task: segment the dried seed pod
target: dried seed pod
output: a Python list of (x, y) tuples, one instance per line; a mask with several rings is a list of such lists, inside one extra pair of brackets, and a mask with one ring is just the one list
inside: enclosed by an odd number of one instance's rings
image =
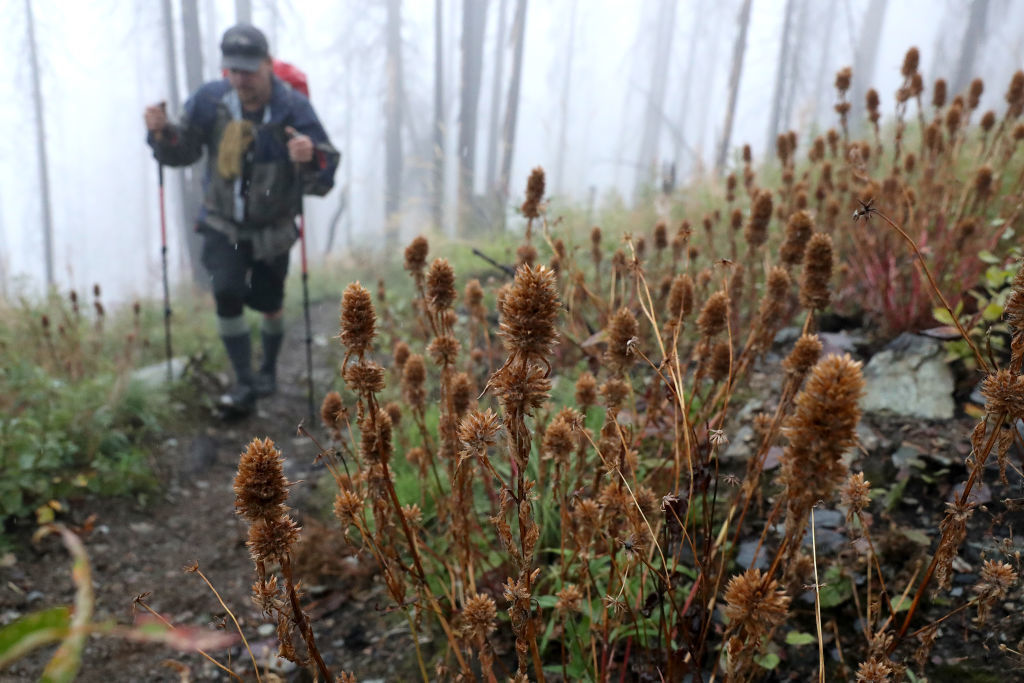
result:
[(270, 438), (261, 440), (257, 438), (252, 440), (245, 451), (241, 454), (233, 488), (236, 497), (235, 506), (237, 514), (250, 521), (254, 521), (278, 516), (288, 496), (288, 483), (283, 472), (283, 457)]
[(812, 309), (825, 310), (831, 301), (831, 294), (829, 287), (833, 269), (833, 255), (832, 240), (828, 235), (821, 233), (815, 233), (808, 242), (804, 258), (803, 270), (801, 278), (800, 297), (801, 305), (806, 309)]
[(637, 337), (639, 328), (636, 318), (627, 308), (620, 308), (612, 317), (605, 332), (608, 343), (605, 360), (614, 372), (623, 372), (633, 365), (636, 359), (631, 346)]
[(557, 339), (555, 324), (560, 306), (557, 293), (554, 273), (544, 265), (533, 267), (520, 266), (517, 270), (514, 283), (501, 302), (500, 310), (501, 318), (499, 333), (509, 354), (537, 359), (549, 356)]
[(528, 178), (525, 199), (521, 207), (522, 212), (525, 217), (529, 219), (534, 219), (539, 217), (539, 206), (542, 201), (545, 190), (545, 175), (542, 166), (535, 167)]
[(719, 291), (712, 294), (704, 305), (697, 321), (697, 325), (703, 337), (710, 338), (715, 336), (725, 330), (729, 316), (729, 297), (725, 292)]
[(340, 340), (350, 354), (360, 356), (368, 350), (375, 335), (376, 316), (370, 292), (357, 281), (347, 286), (342, 297), (340, 319)]
[(437, 313), (450, 308), (456, 297), (455, 280), (454, 270), (447, 259), (439, 258), (433, 261), (428, 271), (426, 279), (426, 295), (428, 304), (433, 312)]
[(426, 266), (426, 261), (429, 250), (429, 244), (426, 238), (422, 236), (417, 236), (406, 248), (404, 254), (404, 268), (412, 273), (421, 273)]
[(768, 191), (761, 191), (754, 197), (752, 210), (744, 231), (744, 236), (750, 248), (755, 248), (761, 245), (767, 240), (768, 228), (771, 218), (773, 209), (772, 194)]
[(789, 267), (800, 265), (804, 257), (806, 246), (814, 230), (813, 219), (808, 211), (798, 211), (790, 216), (786, 226), (785, 239), (780, 249), (780, 259), (783, 264)]

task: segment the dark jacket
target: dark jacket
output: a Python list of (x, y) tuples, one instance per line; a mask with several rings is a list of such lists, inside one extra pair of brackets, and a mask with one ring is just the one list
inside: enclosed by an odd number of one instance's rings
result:
[[(223, 233), (232, 241), (252, 240), (255, 259), (268, 259), (289, 249), (296, 239), (294, 219), (300, 209), (301, 194), (325, 195), (331, 188), (340, 156), (331, 144), (308, 99), (274, 76), (271, 97), (261, 121), (255, 123), (252, 142), (244, 153), (241, 177), (224, 179), (217, 169), (218, 152), (225, 130), (232, 121), (241, 118), (242, 112), (238, 97), (226, 79), (205, 84), (187, 100), (181, 122), (168, 128), (159, 141), (152, 133), (147, 139), (157, 161), (170, 166), (187, 166), (200, 160), (204, 145), (209, 153), (204, 183), (204, 198), (199, 218), (204, 226)], [(297, 167), (288, 159), (286, 125), (312, 138), (315, 148), (313, 161)]]

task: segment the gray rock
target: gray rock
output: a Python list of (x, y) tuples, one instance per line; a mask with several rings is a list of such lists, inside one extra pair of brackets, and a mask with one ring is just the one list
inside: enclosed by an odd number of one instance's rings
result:
[[(165, 360), (135, 370), (131, 376), (133, 381), (139, 382), (149, 389), (156, 389), (168, 383), (168, 364)], [(171, 363), (170, 382), (180, 380), (187, 365), (188, 358), (184, 357), (173, 357)]]
[(726, 458), (744, 458), (749, 456), (752, 451), (751, 442), (754, 433), (752, 427), (745, 425), (738, 429), (734, 436), (730, 437), (729, 443), (723, 455)]
[(866, 386), (865, 395), (861, 402), (862, 409), (869, 412), (890, 411), (899, 415), (928, 419), (949, 419), (953, 417), (955, 405), (952, 397), (954, 386), (953, 374), (945, 359), (940, 342), (923, 336), (904, 333), (872, 358), (863, 371)]
[(756, 541), (745, 541), (740, 543), (735, 561), (738, 567), (744, 569), (750, 567), (752, 560), (754, 568), (764, 570), (768, 567), (768, 560), (767, 551), (764, 545), (758, 550), (756, 561), (753, 555), (758, 544)]

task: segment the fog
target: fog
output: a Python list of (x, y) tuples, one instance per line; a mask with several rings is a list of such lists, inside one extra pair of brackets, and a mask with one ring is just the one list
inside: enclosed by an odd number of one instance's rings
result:
[[(27, 8), (34, 17), (52, 219), (54, 284), (63, 291), (103, 285), (106, 300), (123, 301), (160, 294), (160, 229), (156, 164), (144, 141), (143, 106), (170, 98), (165, 26), (159, 2), (139, 0), (1, 0), (0, 13), (6, 33), (0, 49), (6, 68), (0, 87), (0, 249), (0, 294), (37, 294), (46, 288), (43, 194), (36, 151), (39, 128), (34, 109)], [(632, 201), (637, 186), (656, 179), (661, 163), (675, 162), (680, 180), (712, 173), (726, 115), (729, 75), (742, 0), (692, 0), (669, 6), (665, 0), (528, 0), (518, 114), (509, 185), (509, 204), (517, 204), (530, 169), (540, 164), (548, 171), (548, 191), (556, 202)], [(351, 244), (381, 249), (385, 230), (386, 1), (252, 0), (253, 23), (265, 30), (275, 56), (299, 66), (308, 75), (312, 101), (332, 141), (344, 155), (332, 193), (306, 202), (310, 254), (315, 264), (325, 256), (330, 223), (348, 187), (348, 201), (337, 227), (331, 253), (340, 254)], [(964, 0), (788, 0), (793, 3), (790, 75), (779, 130), (798, 130), (805, 136), (835, 125), (833, 77), (838, 67), (853, 65), (870, 6), (884, 5), (872, 84), (880, 93), (884, 117), (891, 117), (903, 56), (909, 46), (919, 46), (928, 102), (935, 77), (954, 77), (971, 2)], [(401, 1), (403, 148), (399, 243), (432, 225), (428, 183), (434, 110), (434, 0)], [(766, 146), (788, 1), (753, 0), (731, 140), (733, 148), (749, 142), (757, 160), (774, 152)], [(475, 194), (485, 195), (496, 44), (504, 50), (497, 121), (503, 121), (513, 59), (512, 25), (517, 0), (468, 0), (486, 4), (477, 126)], [(1001, 110), (1008, 76), (1024, 62), (1024, 3), (989, 0), (986, 26), (972, 71), (987, 83), (981, 107)], [(442, 0), (446, 175), (443, 232), (457, 235), (458, 160), (455, 153), (459, 122), (463, 0)], [(219, 78), (219, 37), (236, 18), (236, 1), (198, 2), (204, 79)], [(177, 171), (167, 171), (167, 214), (172, 282), (189, 282)], [(180, 0), (171, 1), (180, 98), (187, 96)], [(651, 159), (641, 158), (650, 101), (657, 99), (657, 75), (665, 76)]]

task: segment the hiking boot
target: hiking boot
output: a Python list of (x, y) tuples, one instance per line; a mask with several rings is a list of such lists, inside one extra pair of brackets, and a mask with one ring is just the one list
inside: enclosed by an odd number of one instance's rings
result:
[(251, 386), (244, 384), (238, 384), (230, 391), (218, 398), (218, 408), (223, 412), (226, 417), (243, 417), (249, 415), (254, 412), (256, 405), (256, 394)]
[(275, 375), (264, 371), (260, 371), (255, 374), (253, 388), (256, 398), (265, 398), (271, 396), (277, 392), (277, 387)]

